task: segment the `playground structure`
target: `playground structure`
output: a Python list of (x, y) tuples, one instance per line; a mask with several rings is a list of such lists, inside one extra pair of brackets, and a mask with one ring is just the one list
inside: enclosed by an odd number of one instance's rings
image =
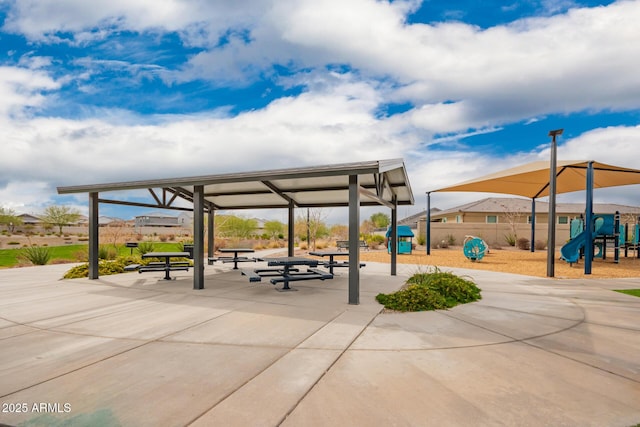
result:
[(488, 246), (484, 240), (478, 237), (468, 235), (470, 236), (466, 236), (463, 245), (463, 252), (466, 257), (473, 262), (482, 260), (485, 254), (489, 252)]
[[(615, 214), (595, 214), (593, 217), (593, 244), (594, 252), (592, 250), (593, 258), (601, 258), (605, 261), (608, 246), (612, 242), (614, 251), (614, 262), (619, 264), (620, 249), (624, 248), (626, 258), (629, 249), (635, 250), (638, 257), (638, 252), (640, 233), (639, 224), (635, 224), (633, 237), (628, 241), (628, 232), (629, 228), (628, 224), (622, 225), (620, 222), (620, 215), (617, 211)], [(570, 264), (577, 263), (584, 255), (584, 250), (587, 243), (587, 231), (582, 217), (571, 220), (570, 239), (561, 249), (561, 258)]]
[[(414, 235), (409, 226), (403, 225), (399, 225), (397, 228), (397, 254), (412, 254), (412, 239)], [(391, 230), (391, 226), (386, 233), (386, 244), (389, 254), (391, 251), (391, 244), (390, 240)]]

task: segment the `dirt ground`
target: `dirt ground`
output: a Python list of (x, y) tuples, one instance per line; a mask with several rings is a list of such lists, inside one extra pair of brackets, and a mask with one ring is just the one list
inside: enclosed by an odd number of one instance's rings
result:
[[(427, 266), (448, 267), (454, 267), (505, 272), (542, 277), (546, 277), (547, 269), (547, 251), (533, 252), (515, 249), (504, 249), (492, 250), (480, 261), (473, 262), (465, 257), (461, 247), (451, 247), (447, 249), (432, 249), (430, 255), (426, 255), (426, 250), (422, 248), (415, 251), (410, 255), (406, 254), (398, 255), (398, 263), (414, 264)], [(636, 258), (635, 252), (629, 250), (629, 257), (625, 259), (622, 251), (618, 265), (613, 262), (613, 250), (607, 252), (607, 260), (596, 258), (592, 263), (592, 275), (585, 275), (583, 260), (572, 266), (559, 259), (559, 252), (555, 258), (555, 278), (592, 278), (596, 279), (605, 278), (640, 278), (640, 259)], [(384, 262), (390, 262), (390, 255), (385, 251), (362, 251), (361, 256), (361, 261)]]

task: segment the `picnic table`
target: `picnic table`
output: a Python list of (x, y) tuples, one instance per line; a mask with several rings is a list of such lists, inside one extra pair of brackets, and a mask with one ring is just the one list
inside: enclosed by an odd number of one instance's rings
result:
[(164, 258), (164, 263), (151, 263), (146, 266), (140, 266), (138, 269), (139, 273), (151, 271), (164, 271), (165, 275), (164, 280), (173, 280), (170, 276), (170, 271), (174, 271), (179, 270), (188, 271), (190, 264), (185, 261), (172, 262), (171, 258), (189, 258), (189, 252), (149, 252), (142, 255), (142, 258), (157, 258), (161, 259)]
[(246, 248), (222, 248), (217, 251), (223, 253), (233, 253), (233, 256), (221, 256), (217, 258), (208, 258), (209, 265), (213, 264), (216, 261), (220, 261), (224, 263), (231, 262), (235, 263), (233, 269), (236, 270), (238, 269), (238, 262), (253, 262), (257, 261), (253, 258), (250, 258), (246, 256), (241, 256), (238, 254), (245, 253), (251, 253), (255, 252), (254, 249)]
[[(320, 263), (329, 269), (329, 273), (333, 275), (334, 274), (333, 269), (336, 267), (349, 267), (349, 262), (345, 261), (341, 262), (334, 260), (335, 257), (342, 256), (349, 256), (349, 252), (335, 251), (314, 251), (309, 253), (309, 255), (323, 257), (329, 257), (329, 261), (324, 261)], [(360, 267), (364, 267), (366, 264), (360, 262)]]
[[(242, 274), (248, 276), (251, 282), (261, 281), (262, 277), (271, 277), (270, 282), (275, 285), (281, 281), (284, 286), (278, 291), (295, 291), (296, 289), (290, 287), (288, 283), (292, 281), (311, 280), (320, 279), (318, 280), (332, 279), (333, 275), (313, 268), (318, 266), (319, 262), (318, 260), (301, 257), (276, 257), (272, 258), (260, 258), (259, 261), (267, 262), (267, 266), (272, 268), (249, 270), (243, 268)], [(301, 272), (299, 267), (307, 267), (307, 271)]]

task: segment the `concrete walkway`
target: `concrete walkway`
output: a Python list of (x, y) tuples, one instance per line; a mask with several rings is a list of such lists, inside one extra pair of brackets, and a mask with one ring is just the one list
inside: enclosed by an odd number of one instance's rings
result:
[(0, 424), (17, 425), (145, 426), (172, 425), (276, 426), (471, 425), (629, 426), (640, 423), (640, 298), (617, 293), (609, 289), (640, 288), (640, 280), (552, 280), (471, 270), (449, 269), (472, 277), (483, 290), (483, 300), (447, 311), (412, 313), (381, 313), (374, 295), (394, 291), (420, 267), (399, 265), (398, 277), (388, 276), (389, 266), (370, 262), (361, 274), (361, 305), (347, 305), (347, 272), (343, 269), (334, 280), (293, 283), (298, 292), (278, 293), (268, 282), (252, 283), (228, 266), (206, 266), (206, 290), (192, 291), (191, 273), (176, 272), (177, 281), (160, 281), (161, 273), (125, 274), (104, 277), (99, 280), (58, 280), (69, 266), (53, 266), (0, 270)]

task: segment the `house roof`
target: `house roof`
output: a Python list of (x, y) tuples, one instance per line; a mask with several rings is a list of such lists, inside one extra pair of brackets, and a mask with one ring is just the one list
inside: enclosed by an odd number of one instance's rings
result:
[[(402, 158), (311, 167), (189, 177), (58, 187), (58, 194), (83, 193), (98, 193), (136, 189), (150, 189), (161, 188), (173, 195), (168, 202), (151, 192), (158, 203), (157, 207), (168, 208), (177, 196), (192, 201), (195, 186), (203, 186), (206, 206), (211, 209), (287, 208), (292, 204), (297, 207), (328, 207), (349, 205), (349, 176), (358, 175), (361, 199), (361, 205), (377, 205), (381, 202), (390, 203), (395, 199), (398, 205), (413, 205), (414, 199)], [(115, 201), (100, 200), (101, 202), (119, 203)]]
[[(550, 167), (547, 161), (538, 161), (484, 176), (451, 186), (434, 190), (440, 192), (448, 191), (481, 192), (509, 194), (533, 198), (549, 196)], [(586, 174), (589, 161), (583, 160), (575, 160), (571, 161), (558, 161), (556, 171), (556, 194), (585, 190), (586, 186)], [(594, 188), (600, 188), (629, 185), (640, 184), (640, 170), (609, 165), (592, 161), (594, 169)]]
[[(507, 198), (491, 197), (482, 199), (438, 212), (432, 212), (431, 217), (434, 218), (442, 217), (456, 213), (497, 213), (514, 212), (531, 213), (531, 200), (519, 198)], [(619, 212), (629, 214), (636, 214), (640, 215), (640, 207), (627, 206), (616, 204), (596, 204), (592, 205), (595, 213), (603, 214)], [(567, 214), (578, 214), (584, 212), (586, 206), (582, 203), (556, 203), (556, 214), (566, 213)], [(543, 212), (548, 212), (549, 204), (546, 202), (536, 201), (536, 210), (538, 213)], [(422, 215), (426, 215), (426, 211)]]

